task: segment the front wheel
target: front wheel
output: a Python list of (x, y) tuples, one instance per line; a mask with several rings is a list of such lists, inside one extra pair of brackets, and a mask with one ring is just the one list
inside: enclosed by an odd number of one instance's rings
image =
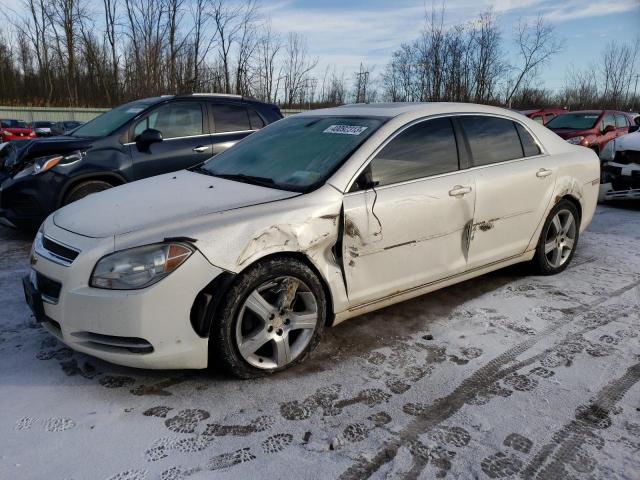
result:
[(580, 217), (577, 209), (573, 203), (567, 200), (561, 200), (551, 211), (543, 227), (533, 262), (540, 274), (549, 275), (559, 273), (565, 269), (571, 261), (578, 243)]
[(216, 359), (231, 373), (242, 378), (253, 378), (284, 370), (303, 361), (319, 342), (323, 331), (327, 314), (326, 296), (322, 285), (315, 273), (304, 263), (292, 258), (274, 258), (254, 265), (239, 275), (220, 306), (217, 316), (213, 319), (210, 340), (210, 364), (214, 363)]
[(113, 187), (113, 185), (105, 181), (99, 180), (90, 180), (81, 183), (73, 187), (65, 197), (63, 205), (67, 205), (95, 193), (103, 191)]

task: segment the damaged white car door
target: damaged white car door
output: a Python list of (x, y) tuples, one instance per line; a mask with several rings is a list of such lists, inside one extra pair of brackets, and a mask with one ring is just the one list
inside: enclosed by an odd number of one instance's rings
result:
[(418, 121), (401, 130), (383, 145), (364, 168), (344, 198), (344, 229), (343, 252), (345, 274), (349, 300), (355, 304), (363, 303), (422, 285), (465, 270), (467, 264), (468, 232), (472, 223), (476, 192), (473, 173), (460, 169), (456, 139), (450, 117)]
[(529, 132), (521, 125), (509, 119), (483, 115), (464, 115), (457, 118), (468, 140), (471, 156), (471, 165), (477, 185), (476, 203), (473, 228), (471, 234), (468, 269), (471, 269), (522, 254), (529, 244), (549, 204), (556, 183), (558, 159), (544, 154)]

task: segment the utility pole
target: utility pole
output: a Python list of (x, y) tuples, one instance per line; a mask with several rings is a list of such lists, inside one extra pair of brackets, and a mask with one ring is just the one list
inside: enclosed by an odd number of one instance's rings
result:
[(636, 74), (635, 77), (634, 93), (632, 98), (631, 105), (631, 111), (633, 112), (635, 108), (635, 102), (637, 93), (638, 79), (640, 78), (640, 74)]
[(304, 81), (304, 85), (300, 101), (301, 106), (304, 102), (304, 98), (306, 98), (308, 105), (308, 110), (311, 110), (311, 104), (313, 103), (316, 89), (318, 83), (318, 79), (314, 77), (310, 78), (306, 77)]
[(366, 103), (366, 90), (369, 78), (369, 71), (366, 72), (361, 62), (360, 67), (360, 71), (355, 73), (357, 80), (356, 99), (356, 103)]

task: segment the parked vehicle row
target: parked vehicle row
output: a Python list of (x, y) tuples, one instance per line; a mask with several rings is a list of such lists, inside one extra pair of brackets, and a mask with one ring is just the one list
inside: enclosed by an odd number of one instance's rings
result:
[(74, 129), (83, 124), (83, 122), (75, 121), (63, 121), (59, 122), (45, 121), (35, 121), (30, 124), (21, 120), (9, 119), (0, 120), (0, 143), (15, 140), (27, 140), (36, 137), (47, 137), (59, 135), (64, 135), (71, 132)]
[[(38, 204), (37, 219), (71, 200), (67, 196), (84, 188), (83, 195), (108, 186), (94, 183), (121, 179), (124, 184), (68, 204), (47, 217), (38, 232), (31, 255), (31, 274), (23, 280), (26, 299), (38, 321), (52, 334), (72, 348), (115, 363), (146, 368), (203, 368), (216, 364), (243, 378), (275, 373), (302, 361), (320, 340), (325, 326), (519, 262), (531, 261), (542, 274), (560, 273), (572, 260), (580, 234), (591, 221), (598, 197), (599, 160), (592, 150), (569, 144), (535, 121), (501, 108), (452, 103), (354, 105), (308, 112), (282, 120), (276, 107), (235, 98), (186, 96), (143, 100), (119, 107), (74, 131), (68, 139), (12, 143), (4, 164), (9, 177), (2, 185), (2, 210), (16, 221), (17, 206), (25, 199)], [(192, 168), (130, 183), (125, 182), (196, 165)], [(255, 130), (260, 130), (216, 156), (212, 156)], [(96, 172), (107, 176), (95, 181)]]

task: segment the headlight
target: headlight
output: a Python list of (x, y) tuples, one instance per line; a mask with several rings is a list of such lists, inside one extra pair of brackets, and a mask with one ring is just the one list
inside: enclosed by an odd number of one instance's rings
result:
[(77, 162), (83, 158), (86, 152), (77, 151), (67, 155), (51, 155), (34, 159), (33, 175), (45, 172), (53, 168), (61, 162), (65, 165)]
[(191, 256), (194, 251), (193, 247), (180, 243), (170, 243), (168, 244), (157, 244), (134, 248), (114, 253), (104, 257), (96, 264), (90, 280), (90, 286), (98, 288), (121, 290), (141, 289), (155, 284), (175, 270)]
[(576, 145), (580, 144), (584, 139), (586, 137), (582, 136), (578, 136), (567, 139), (566, 141), (571, 144)]

